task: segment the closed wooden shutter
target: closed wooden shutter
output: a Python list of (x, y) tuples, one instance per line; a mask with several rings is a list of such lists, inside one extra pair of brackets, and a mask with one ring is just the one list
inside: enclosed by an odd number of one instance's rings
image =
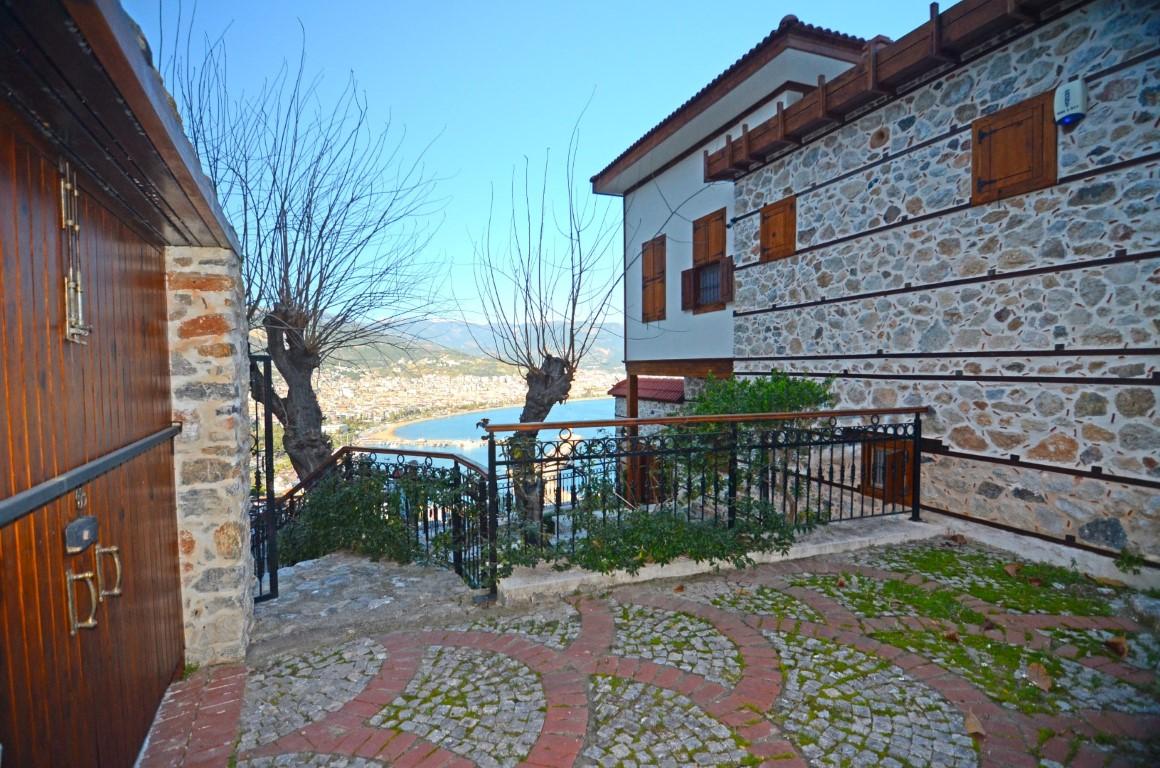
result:
[(972, 204), (980, 204), (1036, 190), (1055, 184), (1057, 180), (1057, 161), (1056, 128), (1053, 121), (1052, 92), (1047, 93), (977, 120), (972, 125), (973, 140), (972, 161)]
[(726, 210), (723, 208), (713, 213), (695, 220), (693, 224), (693, 264), (697, 266), (710, 263), (724, 258), (726, 247)]
[(665, 319), (665, 289), (666, 243), (665, 236), (661, 235), (645, 243), (642, 248), (642, 322), (653, 322)]
[(734, 299), (735, 294), (734, 285), (734, 266), (733, 259), (726, 257), (721, 260), (720, 285), (720, 299), (723, 304), (731, 303)]
[(796, 252), (796, 196), (792, 196), (763, 207), (761, 211), (760, 239), (761, 243), (761, 261), (768, 261), (787, 257)]
[(681, 305), (682, 311), (693, 311), (696, 307), (696, 300), (695, 267), (681, 272)]

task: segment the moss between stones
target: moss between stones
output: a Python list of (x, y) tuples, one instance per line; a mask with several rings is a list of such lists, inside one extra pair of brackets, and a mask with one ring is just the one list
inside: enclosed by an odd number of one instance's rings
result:
[(875, 617), (887, 615), (917, 615), (964, 624), (982, 624), (985, 619), (983, 615), (963, 605), (957, 592), (946, 588), (927, 589), (921, 586), (893, 580), (880, 581), (863, 576), (842, 574), (843, 587), (838, 587), (839, 575), (801, 577), (792, 581), (794, 585), (814, 589), (847, 604), (857, 613), (866, 617)]
[(899, 548), (889, 553), (891, 561), (885, 567), (904, 572), (916, 572), (937, 580), (948, 578), (963, 582), (962, 590), (984, 601), (1019, 612), (1082, 615), (1111, 615), (1108, 595), (1115, 595), (1119, 590), (1097, 584), (1075, 570), (1039, 563), (1020, 563), (1015, 576), (1008, 574), (1004, 567), (1015, 559), (1005, 560), (990, 554), (961, 548), (935, 547)]
[[(1059, 677), (1063, 671), (1061, 662), (1051, 655), (973, 635), (963, 635), (956, 644), (935, 633), (926, 631), (913, 632), (882, 632), (871, 635), (880, 641), (918, 653), (941, 663), (978, 685), (991, 697), (1002, 703), (1010, 704), (1024, 713), (1056, 712), (1058, 697), (1039, 688), (1028, 680), (1022, 672), (1031, 663), (1041, 663), (1052, 678)], [(988, 660), (980, 664), (980, 656)]]

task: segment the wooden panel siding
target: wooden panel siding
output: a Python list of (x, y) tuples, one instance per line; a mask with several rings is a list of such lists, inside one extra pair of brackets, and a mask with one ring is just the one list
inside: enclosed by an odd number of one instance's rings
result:
[[(164, 442), (82, 487), (84, 505), (71, 493), (0, 528), (0, 738), (5, 766), (131, 766), (163, 692), (181, 664), (183, 644), (171, 443)], [(65, 341), (64, 282), (58, 155), (7, 106), (0, 105), (0, 346), (0, 497), (8, 498), (170, 425), (165, 283), (162, 252), (117, 215), (92, 180), (80, 177), (80, 260), (84, 277), (86, 313), (93, 330), (85, 345)], [(124, 569), (122, 595), (107, 597), (96, 606), (97, 629), (69, 633), (66, 571), (85, 572), (102, 566), (109, 588), (115, 574), (110, 556), (96, 560), (95, 548), (70, 556), (63, 547), (65, 525), (81, 514), (98, 517), (100, 544), (119, 546)], [(72, 584), (81, 619), (91, 608), (85, 584)]]

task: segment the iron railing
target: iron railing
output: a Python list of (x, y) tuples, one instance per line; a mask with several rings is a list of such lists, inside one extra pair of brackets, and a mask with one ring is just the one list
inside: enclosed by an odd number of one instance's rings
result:
[[(643, 514), (668, 515), (684, 524), (745, 531), (759, 539), (773, 530), (794, 530), (830, 522), (902, 514), (920, 517), (922, 407), (847, 411), (633, 419), (563, 423), (491, 425), (483, 421), (488, 450), (487, 468), (455, 454), (352, 446), (339, 449), (328, 462), (276, 500), (273, 528), (280, 529), (300, 515), (322, 482), (373, 478), (383, 488), (381, 512), (406, 523), (418, 561), (451, 568), (473, 587), (495, 591), (499, 579), (515, 565), (547, 561), (568, 565), (597, 535), (605, 539), (627, 535)], [(252, 532), (254, 542), (272, 532), (258, 522)]]
[[(488, 435), (489, 531), (494, 532), (488, 548), (493, 584), (502, 574), (504, 563), (572, 560), (596, 533), (605, 541), (639, 522), (635, 510), (680, 517), (687, 523), (727, 529), (740, 526), (760, 536), (781, 527), (799, 529), (823, 523), (900, 514), (919, 520), (920, 489), (921, 408), (611, 420), (576, 423), (484, 425)], [(598, 437), (576, 438), (579, 428), (609, 430)]]
[[(328, 482), (354, 482), (361, 479), (373, 478), (380, 483), (379, 508), (384, 519), (397, 517), (410, 532), (413, 556), (416, 561), (450, 568), (473, 587), (488, 586), (487, 555), (482, 546), (486, 540), (486, 469), (464, 457), (449, 453), (355, 446), (345, 446), (337, 451), (319, 468), (277, 498), (275, 505), (275, 530), (282, 530), (302, 514), (313, 493)], [(251, 516), (252, 543), (269, 538), (263, 526)]]

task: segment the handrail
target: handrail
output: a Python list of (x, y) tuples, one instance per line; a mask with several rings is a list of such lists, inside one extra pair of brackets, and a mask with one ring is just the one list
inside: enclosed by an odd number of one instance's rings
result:
[(348, 453), (349, 447), (344, 445), (337, 450), (322, 464), (305, 477), (300, 479), (296, 484), (275, 498), (277, 503), (283, 502), (291, 496), (312, 484), (331, 468), (336, 465)]
[(335, 451), (328, 460), (289, 489), (276, 498), (276, 503), (280, 505), (297, 493), (312, 486), (327, 472), (336, 466), (348, 455), (356, 452), (371, 453), (388, 453), (398, 455), (449, 460), (459, 463), (482, 476), (486, 477), (487, 471), (485, 467), (455, 453), (376, 447), (370, 447), (346, 445)]
[(463, 465), (482, 475), (487, 476), (486, 468), (458, 454), (446, 452), (429, 451), (376, 447), (346, 446), (348, 450), (352, 452), (383, 453), (389, 453), (407, 456), (426, 457), (442, 459), (454, 461)]
[(914, 407), (850, 410), (832, 410), (743, 414), (732, 414), (638, 418), (619, 418), (587, 421), (502, 424), (494, 425), (482, 424), (482, 428), (490, 435), (499, 432), (523, 432), (543, 430), (619, 426), (677, 425), (690, 424), (760, 422), (769, 421), (789, 421), (803, 419), (838, 417), (927, 414), (929, 408), (925, 406)]
[(7, 525), (92, 480), (135, 458), (154, 447), (172, 438), (181, 432), (181, 424), (173, 424), (86, 463), (62, 473), (48, 480), (0, 501), (0, 526)]

